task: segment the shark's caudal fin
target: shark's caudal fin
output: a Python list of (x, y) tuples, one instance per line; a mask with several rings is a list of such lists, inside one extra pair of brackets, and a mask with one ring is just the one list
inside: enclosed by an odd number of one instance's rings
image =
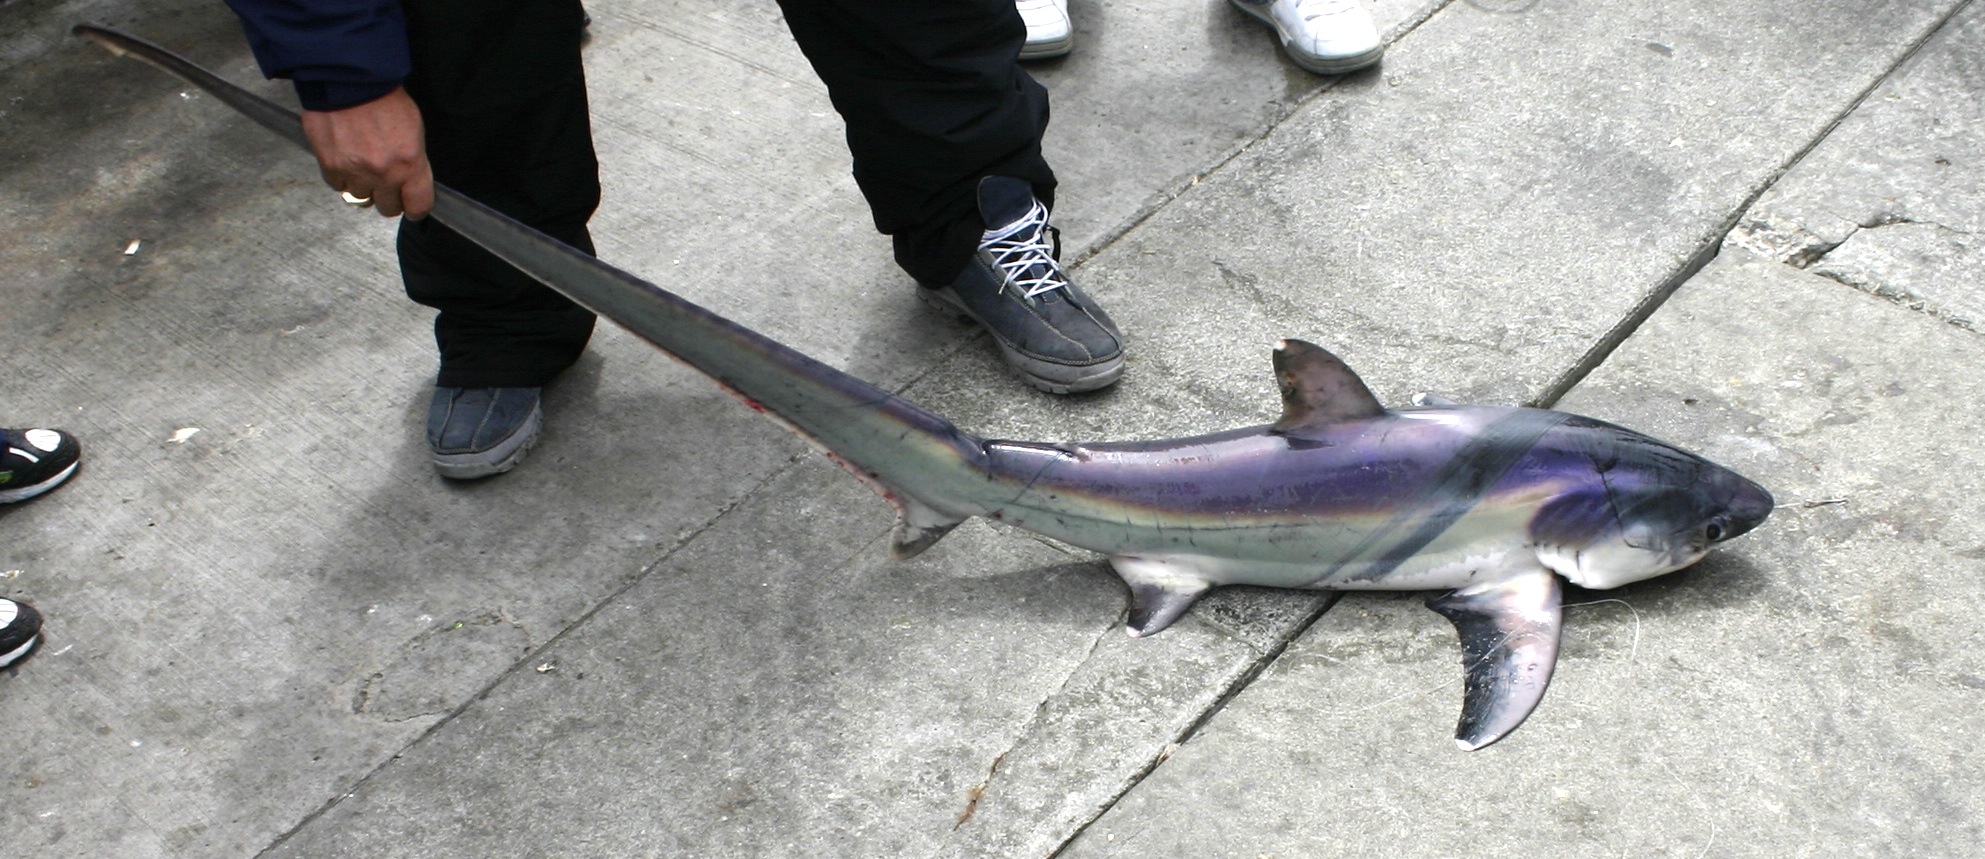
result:
[(1497, 741), (1520, 724), (1539, 703), (1549, 683), (1558, 654), (1561, 611), (1561, 588), (1557, 575), (1541, 568), (1491, 585), (1466, 588), (1429, 600), (1427, 606), (1447, 617), (1456, 627), (1462, 645), (1465, 677), (1464, 706), (1456, 731), (1456, 742), (1463, 750), (1476, 750)]
[[(433, 217), (538, 280), (714, 379), (757, 411), (768, 414), (814, 444), (897, 506), (899, 521), (891, 552), (901, 558), (918, 553), (975, 512), (964, 502), (976, 482), (983, 482), (984, 444), (936, 414), (817, 361), (660, 288), (569, 247), (437, 183)], [(118, 54), (134, 56), (179, 77), (306, 150), (309, 146), (297, 115), (236, 86), (158, 46), (107, 28), (79, 24), (73, 32)]]

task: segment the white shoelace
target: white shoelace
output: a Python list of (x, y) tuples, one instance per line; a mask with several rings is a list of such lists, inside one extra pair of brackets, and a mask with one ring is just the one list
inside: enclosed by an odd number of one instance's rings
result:
[(1053, 249), (1048, 240), (1047, 211), (1039, 201), (1035, 201), (1029, 213), (1008, 226), (1001, 235), (988, 237), (982, 240), (981, 248), (991, 256), (991, 262), (1002, 274), (1002, 292), (1010, 286), (1023, 290), (1023, 298), (1033, 298), (1068, 285), (1053, 257)]

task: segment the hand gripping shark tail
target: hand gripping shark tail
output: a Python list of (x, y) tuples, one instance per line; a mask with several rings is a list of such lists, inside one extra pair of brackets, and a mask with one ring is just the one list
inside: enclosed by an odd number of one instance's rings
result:
[[(824, 364), (542, 234), (438, 183), (432, 217), (589, 309), (617, 323), (669, 355), (705, 373), (748, 406), (781, 422), (879, 493), (897, 508), (898, 520), (891, 542), (891, 556), (908, 559), (929, 547), (975, 511), (939, 509), (922, 500), (956, 494), (949, 484), (972, 479), (970, 464), (983, 459), (982, 443), (940, 416)], [(133, 56), (185, 80), (284, 138), (309, 151), (298, 115), (227, 81), (155, 44), (108, 28), (78, 24), (73, 32), (121, 56)], [(878, 461), (905, 462), (911, 466), (889, 469), (908, 477), (897, 482), (878, 472)]]
[[(1202, 593), (1224, 584), (1336, 590), (1444, 590), (1428, 604), (1454, 624), (1462, 644), (1465, 683), (1456, 743), (1475, 750), (1506, 736), (1534, 710), (1549, 682), (1559, 646), (1561, 577), (1586, 587), (1607, 588), (1680, 569), (1764, 521), (1773, 504), (1764, 488), (1701, 457), (1617, 426), (1557, 411), (1461, 405), (1430, 399), (1405, 409), (1387, 409), (1340, 359), (1319, 347), (1293, 339), (1279, 344), (1272, 359), (1285, 410), (1275, 424), (1161, 441), (1071, 444), (984, 440), (962, 432), (942, 417), (836, 370), (541, 234), (439, 185), (432, 216), (539, 280), (714, 379), (752, 408), (783, 423), (889, 500), (899, 513), (890, 548), (896, 558), (915, 556), (972, 515), (987, 517), (1105, 555), (1131, 590), (1130, 633), (1155, 634), (1185, 614)], [(77, 34), (168, 70), (306, 149), (297, 117), (151, 44), (103, 28), (78, 26)]]

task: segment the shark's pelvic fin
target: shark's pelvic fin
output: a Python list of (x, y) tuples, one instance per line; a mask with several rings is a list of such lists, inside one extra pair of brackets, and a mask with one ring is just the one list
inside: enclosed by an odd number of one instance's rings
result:
[(1386, 411), (1362, 380), (1340, 358), (1320, 347), (1302, 340), (1286, 339), (1277, 343), (1272, 360), (1284, 406), (1283, 416), (1272, 427), (1274, 431), (1285, 433), (1298, 430), (1320, 428), (1344, 421), (1377, 417)]
[(1538, 704), (1551, 678), (1558, 652), (1561, 614), (1561, 587), (1557, 577), (1542, 567), (1510, 579), (1461, 589), (1428, 601), (1429, 607), (1447, 617), (1457, 628), (1464, 653), (1465, 688), (1463, 709), (1455, 732), (1458, 747), (1474, 751), (1498, 740), (1521, 723)]
[(1418, 392), (1411, 397), (1411, 405), (1418, 407), (1451, 408), (1457, 407), (1461, 404), (1447, 397), (1429, 392)]
[(911, 497), (885, 490), (883, 494), (897, 509), (898, 517), (891, 536), (890, 555), (894, 560), (907, 560), (921, 553), (963, 522), (966, 517), (945, 514)]
[(1162, 631), (1184, 614), (1211, 585), (1209, 580), (1167, 561), (1125, 556), (1110, 557), (1110, 563), (1131, 590), (1132, 602), (1126, 629), (1132, 637), (1143, 637)]

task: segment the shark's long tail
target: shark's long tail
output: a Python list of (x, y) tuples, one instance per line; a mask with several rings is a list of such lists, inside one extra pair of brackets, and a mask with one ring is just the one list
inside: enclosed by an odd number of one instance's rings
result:
[[(751, 406), (785, 424), (887, 498), (900, 513), (891, 552), (902, 559), (922, 551), (967, 517), (980, 511), (967, 502), (974, 484), (985, 480), (984, 442), (961, 431), (941, 416), (813, 359), (656, 286), (552, 239), (438, 183), (432, 217), (581, 305), (613, 321), (708, 376)], [(134, 56), (187, 81), (307, 151), (309, 146), (296, 113), (269, 102), (152, 43), (103, 27), (77, 24), (73, 32), (117, 54)]]

